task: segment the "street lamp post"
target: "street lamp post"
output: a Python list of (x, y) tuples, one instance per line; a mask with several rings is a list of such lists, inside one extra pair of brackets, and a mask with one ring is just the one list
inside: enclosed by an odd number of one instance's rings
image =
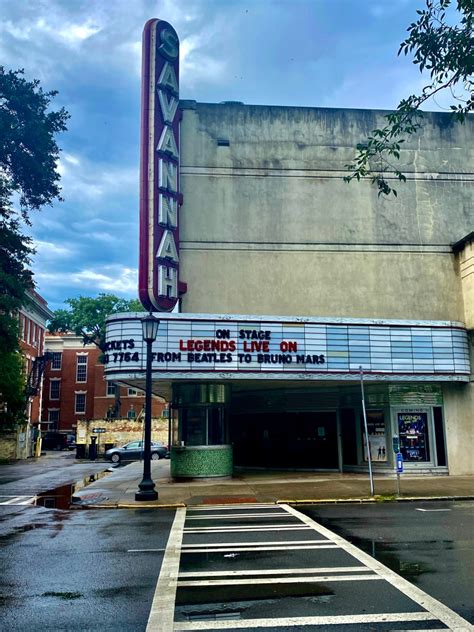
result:
[(143, 477), (139, 485), (139, 489), (134, 496), (136, 501), (158, 500), (158, 493), (155, 489), (155, 485), (151, 477), (151, 444), (152, 392), (152, 344), (156, 339), (158, 331), (159, 321), (151, 313), (141, 320), (142, 325), (143, 339), (146, 344), (146, 385), (145, 392), (144, 445)]

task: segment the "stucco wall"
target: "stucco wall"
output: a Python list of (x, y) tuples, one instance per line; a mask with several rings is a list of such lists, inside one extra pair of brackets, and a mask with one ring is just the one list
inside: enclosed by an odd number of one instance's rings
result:
[[(448, 114), (426, 114), (423, 132), (407, 142), (399, 164), (408, 172), (409, 183), (397, 185), (398, 198), (380, 199), (370, 183), (343, 183), (344, 165), (352, 159), (355, 145), (373, 128), (384, 123), (381, 111), (204, 104), (184, 103), (181, 156), (181, 184), (184, 200), (180, 215), (181, 277), (189, 286), (182, 302), (182, 311), (465, 320), (459, 273), (450, 245), (471, 231), (474, 224), (472, 185), (464, 175), (473, 171), (472, 117), (463, 126), (455, 124)], [(228, 141), (228, 146), (218, 146), (218, 139)]]

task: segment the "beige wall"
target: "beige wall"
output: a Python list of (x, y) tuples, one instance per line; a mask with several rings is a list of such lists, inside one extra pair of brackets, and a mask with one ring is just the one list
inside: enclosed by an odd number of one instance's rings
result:
[(471, 235), (472, 238), (466, 243), (461, 251), (458, 255), (459, 267), (459, 273), (461, 280), (462, 291), (464, 303), (464, 320), (468, 329), (474, 329), (474, 236)]
[[(374, 127), (383, 123), (381, 111), (201, 104), (185, 101), (182, 127), (181, 184), (184, 200), (180, 215), (180, 276), (189, 286), (181, 304), (183, 312), (206, 312), (456, 320), (465, 320), (460, 275), (450, 246), (470, 232), (474, 223), (472, 184), (464, 175), (474, 170), (473, 117), (464, 126), (454, 124), (449, 114), (426, 114), (422, 134), (407, 141), (400, 163), (408, 174), (408, 184), (398, 184), (398, 198), (380, 199), (370, 183), (343, 183), (344, 165), (352, 159), (355, 145)], [(217, 146), (217, 139), (229, 140), (229, 147)]]
[(451, 475), (474, 475), (474, 383), (472, 380), (469, 384), (444, 386), (444, 412), (449, 471)]
[(313, 316), (453, 320), (463, 321), (464, 313), (459, 281), (453, 271), (453, 263), (450, 257), (433, 254), (399, 253), (394, 252), (376, 253), (342, 251), (330, 252), (237, 252), (192, 250), (183, 257), (182, 273), (190, 287), (200, 287), (201, 292), (190, 292), (183, 297), (182, 305), (185, 312), (240, 313)]

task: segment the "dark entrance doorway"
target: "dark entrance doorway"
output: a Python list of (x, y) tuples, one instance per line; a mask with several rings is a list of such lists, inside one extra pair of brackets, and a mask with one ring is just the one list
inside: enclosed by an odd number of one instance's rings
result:
[(335, 411), (262, 413), (234, 415), (232, 419), (232, 439), (234, 446), (234, 462), (236, 466), (247, 466), (273, 468), (312, 469), (338, 469), (337, 416)]

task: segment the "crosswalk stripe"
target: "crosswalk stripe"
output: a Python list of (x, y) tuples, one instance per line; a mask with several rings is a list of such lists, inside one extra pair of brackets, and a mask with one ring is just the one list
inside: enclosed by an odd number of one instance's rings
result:
[(267, 618), (225, 621), (214, 620), (210, 621), (175, 622), (173, 630), (183, 632), (190, 630), (233, 630), (245, 628), (268, 628), (283, 627), (336, 625), (404, 622), (430, 621), (437, 620), (435, 616), (428, 612), (410, 612), (404, 613), (363, 614), (345, 615), (277, 618)]
[(315, 546), (311, 545), (307, 546), (271, 546), (249, 547), (233, 547), (198, 549), (189, 549), (183, 550), (183, 554), (194, 553), (205, 553), (228, 552), (245, 552), (268, 551), (281, 551), (310, 550), (335, 549), (339, 547), (335, 544), (327, 544), (323, 545), (319, 545)]
[(190, 543), (181, 545), (183, 549), (192, 548), (206, 548), (217, 546), (242, 546), (246, 547), (257, 546), (264, 546), (283, 545), (288, 546), (306, 544), (334, 544), (326, 539), (314, 539), (312, 540), (271, 541), (238, 542), (201, 543), (197, 544)]
[(272, 517), (276, 516), (284, 518), (288, 517), (284, 511), (279, 512), (271, 512), (240, 514), (220, 514), (216, 515), (196, 516), (188, 516), (186, 520), (204, 520), (225, 519), (244, 518), (267, 517)]
[(238, 576), (266, 575), (277, 576), (281, 575), (326, 574), (342, 572), (347, 573), (354, 572), (358, 573), (363, 572), (374, 572), (365, 566), (345, 566), (343, 567), (330, 567), (308, 568), (276, 569), (265, 569), (225, 571), (184, 571), (179, 573), (179, 578), (204, 577), (210, 577), (227, 576), (231, 577)]
[(282, 577), (260, 578), (227, 579), (191, 580), (178, 581), (178, 587), (206, 587), (230, 585), (275, 584), (330, 582), (358, 581), (377, 580), (382, 580), (383, 578), (375, 574), (371, 575), (353, 575), (349, 576), (341, 575), (323, 575), (299, 577)]

